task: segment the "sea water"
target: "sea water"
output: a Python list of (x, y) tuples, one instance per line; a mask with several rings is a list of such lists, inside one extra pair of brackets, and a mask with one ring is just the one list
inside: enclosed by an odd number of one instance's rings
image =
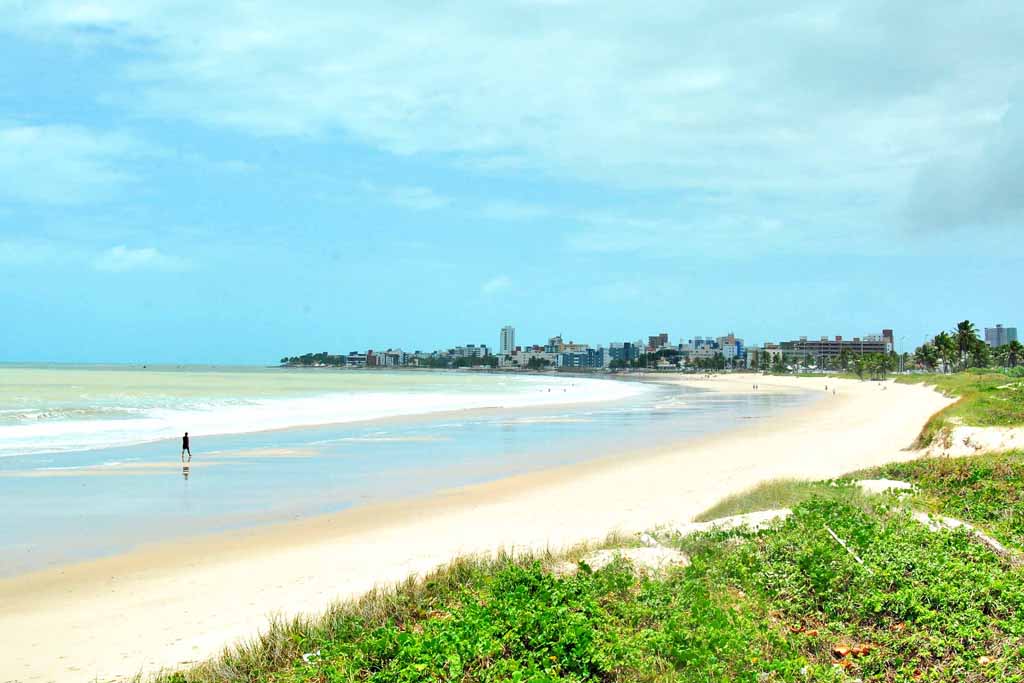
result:
[(638, 386), (581, 378), (570, 382), (542, 376), (501, 376), (463, 372), (355, 372), (330, 369), (118, 367), (0, 367), (0, 456), (76, 451), (156, 441), (182, 435), (185, 430), (197, 434), (229, 434), (478, 408), (513, 408), (574, 402), (623, 399), (643, 392)]
[[(402, 498), (674, 442), (757, 420), (776, 419), (788, 408), (809, 400), (807, 396), (779, 394), (723, 394), (649, 383), (548, 375), (514, 375), (467, 372), (252, 368), (0, 367), (0, 576), (119, 552), (143, 544), (338, 511), (360, 505)], [(190, 432), (193, 459), (186, 468), (180, 461), (181, 434)]]

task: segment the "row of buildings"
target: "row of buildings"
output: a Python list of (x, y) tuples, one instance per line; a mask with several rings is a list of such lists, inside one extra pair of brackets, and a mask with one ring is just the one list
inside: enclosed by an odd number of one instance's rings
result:
[[(493, 349), (485, 344), (469, 344), (438, 351), (409, 353), (396, 348), (383, 351), (352, 352), (346, 355), (311, 354), (301, 357), (281, 360), (283, 364), (361, 367), (469, 367), (486, 366), (502, 369), (538, 369), (543, 368), (600, 370), (640, 366), (648, 368), (669, 369), (691, 367), (761, 368), (781, 361), (819, 367), (833, 366), (838, 359), (865, 354), (889, 354), (897, 349), (893, 329), (882, 329), (880, 334), (871, 334), (859, 337), (825, 336), (813, 339), (807, 337), (749, 347), (733, 333), (716, 337), (696, 337), (673, 344), (665, 332), (634, 341), (611, 342), (606, 346), (567, 341), (560, 335), (549, 338), (546, 344), (517, 345), (515, 327), (507, 325), (500, 329), (498, 349)], [(1017, 328), (999, 326), (985, 329), (985, 340), (994, 348), (1017, 339)]]
[(644, 367), (672, 368), (720, 357), (730, 366), (742, 365), (746, 356), (744, 340), (731, 333), (720, 337), (696, 337), (673, 345), (666, 332), (633, 341), (610, 342), (607, 346), (599, 345), (595, 347), (572, 341), (566, 342), (561, 335), (551, 337), (545, 345), (516, 345), (514, 327), (508, 326), (501, 329), (498, 367), (507, 368), (545, 367), (591, 369), (606, 369), (636, 365), (642, 358)]
[(760, 347), (747, 347), (743, 339), (732, 333), (718, 337), (698, 336), (672, 345), (667, 332), (649, 336), (646, 341), (616, 342), (594, 348), (574, 342), (565, 343), (561, 336), (551, 337), (546, 345), (516, 346), (514, 327), (502, 327), (498, 366), (510, 368), (526, 367), (585, 368), (595, 369), (628, 366), (644, 358), (644, 367), (657, 368), (707, 367), (711, 361), (717, 361), (721, 367), (762, 367), (765, 360), (772, 362), (777, 355), (792, 362), (816, 360), (815, 365), (824, 366), (826, 362), (848, 354), (890, 353), (895, 349), (893, 330), (884, 328), (881, 333), (845, 339), (841, 336), (823, 337), (813, 340), (803, 336), (796, 340), (765, 344)]

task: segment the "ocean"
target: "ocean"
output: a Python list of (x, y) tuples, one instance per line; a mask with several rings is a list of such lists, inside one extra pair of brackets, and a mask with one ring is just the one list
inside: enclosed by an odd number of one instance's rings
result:
[[(787, 409), (812, 399), (798, 394), (729, 395), (651, 383), (567, 376), (430, 371), (359, 371), (328, 369), (102, 366), (5, 366), (0, 366), (0, 577), (125, 551), (138, 545), (339, 511), (356, 506), (408, 497), (684, 440), (759, 419), (775, 419)], [(185, 468), (180, 461), (181, 434), (190, 432), (192, 462)]]

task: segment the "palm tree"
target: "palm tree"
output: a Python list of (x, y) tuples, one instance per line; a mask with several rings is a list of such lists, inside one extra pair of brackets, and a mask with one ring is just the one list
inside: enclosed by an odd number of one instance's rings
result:
[(951, 335), (943, 331), (936, 335), (933, 341), (935, 347), (944, 367), (943, 371), (947, 372), (957, 352), (957, 343)]
[(1018, 340), (1014, 340), (1005, 345), (1006, 351), (1006, 363), (1008, 367), (1015, 368), (1020, 361), (1022, 356), (1024, 356), (1024, 346)]
[(977, 332), (977, 328), (968, 320), (964, 320), (957, 324), (957, 327), (954, 333), (959, 352), (959, 356), (962, 368), (966, 367), (966, 361), (968, 356), (974, 349), (978, 341)]
[(979, 368), (985, 368), (990, 366), (992, 362), (992, 354), (989, 346), (980, 340), (976, 339), (970, 351), (970, 365)]
[(935, 345), (931, 343), (925, 343), (914, 352), (914, 359), (916, 363), (928, 370), (934, 370), (939, 360), (939, 354)]

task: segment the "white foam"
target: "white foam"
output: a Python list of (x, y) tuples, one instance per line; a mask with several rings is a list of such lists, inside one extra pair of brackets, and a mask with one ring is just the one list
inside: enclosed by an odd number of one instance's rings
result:
[(507, 409), (585, 402), (624, 400), (651, 390), (648, 386), (635, 383), (573, 378), (524, 377), (496, 381), (493, 390), (480, 391), (478, 383), (461, 391), (365, 391), (337, 392), (298, 398), (251, 399), (242, 397), (230, 400), (161, 402), (158, 396), (146, 401), (149, 407), (123, 406), (135, 416), (118, 419), (32, 419), (13, 424), (0, 425), (0, 457), (35, 453), (76, 451), (143, 443), (179, 437), (185, 430), (195, 437), (219, 434), (237, 434), (295, 427), (354, 422), (384, 418), (486, 408)]

